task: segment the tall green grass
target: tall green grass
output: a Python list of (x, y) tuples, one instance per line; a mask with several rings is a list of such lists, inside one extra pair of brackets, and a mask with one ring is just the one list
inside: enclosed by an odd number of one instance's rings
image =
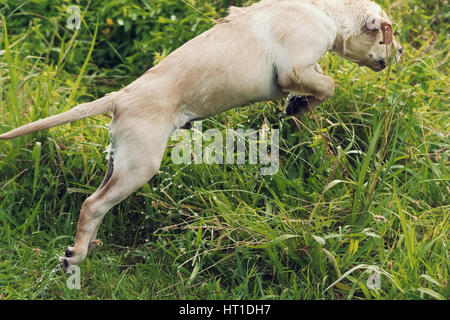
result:
[[(258, 165), (174, 165), (170, 158), (171, 147), (167, 149), (159, 174), (135, 194), (108, 213), (98, 234), (104, 244), (91, 254), (81, 266), (81, 290), (69, 290), (66, 285), (67, 276), (59, 270), (57, 257), (73, 242), (79, 210), (84, 199), (101, 183), (106, 167), (104, 150), (109, 140), (106, 128), (109, 118), (101, 116), (0, 143), (0, 299), (409, 299), (448, 299), (449, 258), (447, 249), (449, 226), (448, 46), (444, 2), (410, 0), (389, 3), (398, 36), (405, 50), (402, 62), (379, 74), (359, 67), (330, 53), (320, 61), (326, 72), (337, 81), (336, 95), (316, 111), (299, 119), (281, 117), (282, 102), (260, 103), (234, 110), (204, 121), (203, 128), (261, 128), (263, 124), (280, 129), (280, 171), (272, 176), (261, 176)], [(2, 16), (0, 46), (0, 132), (42, 118), (120, 88), (139, 75), (125, 53), (117, 69), (103, 65), (96, 51), (106, 40), (115, 49), (116, 39), (106, 37), (103, 19), (97, 24), (84, 23), (79, 32), (63, 29), (65, 22), (41, 15), (41, 9), (26, 2), (20, 7), (5, 6), (0, 12)], [(186, 7), (186, 21), (199, 21), (198, 33), (210, 23), (198, 12)], [(158, 45), (165, 49), (154, 55), (156, 60), (177, 47), (160, 36)], [(161, 26), (171, 40), (183, 28), (171, 22)], [(160, 0), (154, 10), (145, 7), (149, 16), (166, 15), (169, 20), (171, 12), (157, 11), (166, 6)], [(375, 290), (367, 284), (373, 274), (380, 274), (381, 287)], [(30, 30), (18, 22), (24, 15), (32, 16)], [(202, 3), (213, 18), (224, 12)], [(84, 21), (97, 21), (96, 12), (88, 9)], [(48, 20), (60, 27), (52, 29), (47, 26)], [(123, 48), (117, 46), (116, 53), (122, 55)], [(126, 77), (122, 70), (130, 70)]]

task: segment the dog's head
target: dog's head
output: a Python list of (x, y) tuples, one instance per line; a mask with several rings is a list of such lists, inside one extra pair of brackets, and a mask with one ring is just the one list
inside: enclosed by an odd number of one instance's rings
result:
[(357, 63), (362, 66), (366, 66), (375, 71), (380, 71), (386, 68), (391, 58), (394, 57), (394, 62), (398, 61), (403, 50), (402, 48), (394, 38), (394, 33), (392, 24), (387, 15), (380, 6), (372, 2), (370, 7), (365, 9), (359, 17), (355, 32), (344, 40), (341, 55), (350, 60)]

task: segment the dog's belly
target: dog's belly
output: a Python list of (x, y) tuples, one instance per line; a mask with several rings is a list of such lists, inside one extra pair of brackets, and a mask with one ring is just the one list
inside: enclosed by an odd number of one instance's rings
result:
[(240, 68), (227, 67), (227, 64), (212, 65), (198, 73), (190, 72), (187, 81), (182, 83), (183, 90), (180, 90), (179, 102), (181, 110), (185, 110), (189, 113), (194, 114), (198, 117), (205, 118), (221, 113), (233, 108), (247, 105), (254, 102), (273, 100), (282, 96), (282, 91), (278, 84), (278, 73), (276, 68), (271, 62), (264, 59), (257, 59), (246, 65), (242, 63)]
[(281, 97), (282, 93), (272, 75), (268, 76), (266, 75), (258, 79), (253, 79), (247, 78), (248, 74), (235, 75), (237, 78), (221, 85), (205, 88), (198, 88), (199, 92), (194, 90), (183, 99), (183, 109), (202, 118), (213, 116), (231, 109), (237, 107), (245, 106), (254, 102), (273, 100)]

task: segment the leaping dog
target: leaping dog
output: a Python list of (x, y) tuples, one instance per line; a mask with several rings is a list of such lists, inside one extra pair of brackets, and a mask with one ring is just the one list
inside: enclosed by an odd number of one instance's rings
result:
[(81, 104), (66, 112), (28, 124), (1, 135), (0, 139), (9, 139), (81, 119), (111, 112), (114, 117), (110, 126), (111, 143), (109, 147), (109, 167), (103, 182), (96, 192), (87, 198), (82, 206), (74, 246), (68, 248), (60, 261), (65, 271), (72, 265), (79, 265), (95, 242), (98, 229), (104, 216), (109, 210), (147, 182), (157, 173), (169, 138), (172, 132), (194, 119), (211, 117), (235, 107), (259, 101), (276, 100), (291, 95), (287, 110), (289, 114), (297, 115), (314, 109), (334, 94), (335, 81), (324, 73), (317, 62), (329, 50), (362, 66), (366, 66), (378, 72), (386, 68), (391, 57), (397, 56), (402, 50), (394, 39), (392, 24), (385, 12), (376, 3), (366, 0), (263, 0), (251, 6), (243, 8), (231, 7), (228, 16), (217, 21), (211, 29), (184, 44), (139, 78), (121, 90), (89, 103)]

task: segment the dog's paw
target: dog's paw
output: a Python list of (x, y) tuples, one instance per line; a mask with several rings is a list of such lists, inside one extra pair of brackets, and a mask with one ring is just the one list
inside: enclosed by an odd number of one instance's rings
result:
[(64, 256), (59, 258), (60, 266), (63, 271), (66, 272), (68, 271), (70, 264), (71, 266), (70, 260), (74, 255), (74, 253), (73, 248), (69, 247), (70, 248), (67, 248), (64, 254)]
[(65, 272), (70, 272), (70, 266), (72, 266), (79, 265), (83, 259), (85, 255), (81, 254), (76, 254), (74, 248), (70, 247), (66, 249), (66, 250), (63, 257), (60, 257), (59, 260), (61, 269)]
[(67, 273), (70, 265), (70, 263), (68, 259), (64, 257), (60, 257), (59, 260), (61, 269), (66, 273), (66, 271)]
[(311, 100), (314, 98), (310, 96), (299, 96), (293, 95), (288, 98), (287, 103), (286, 111), (285, 111), (287, 116), (292, 116), (304, 114), (312, 109), (311, 104)]

